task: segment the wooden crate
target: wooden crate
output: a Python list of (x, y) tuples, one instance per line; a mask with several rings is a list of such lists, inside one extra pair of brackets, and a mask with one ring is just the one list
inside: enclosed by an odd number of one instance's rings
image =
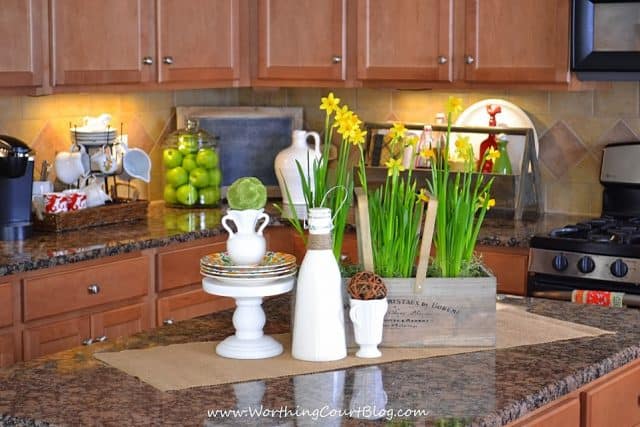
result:
[(80, 210), (51, 214), (44, 213), (41, 219), (34, 215), (33, 218), (33, 227), (37, 230), (58, 232), (81, 229), (90, 227), (127, 222), (133, 222), (146, 219), (148, 206), (149, 202), (145, 200), (127, 201), (118, 198), (115, 202), (96, 207), (88, 208)]
[[(494, 346), (496, 337), (496, 278), (487, 272), (486, 277), (470, 278), (425, 278), (428, 264), (438, 202), (432, 198), (427, 207), (424, 224), (416, 277), (424, 277), (420, 281), (415, 278), (382, 278), (387, 285), (389, 308), (385, 316), (382, 346), (393, 347), (449, 346)], [(360, 189), (356, 189), (358, 209), (357, 226), (359, 253), (365, 270), (373, 272), (373, 262), (366, 195)], [(345, 319), (349, 344), (354, 345), (352, 324), (348, 316), (348, 297), (345, 290)]]

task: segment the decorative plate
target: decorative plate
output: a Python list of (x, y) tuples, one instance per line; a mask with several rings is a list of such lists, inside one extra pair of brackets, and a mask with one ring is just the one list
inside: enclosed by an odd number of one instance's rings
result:
[(259, 272), (227, 272), (208, 268), (204, 266), (201, 266), (200, 273), (206, 274), (210, 276), (222, 277), (237, 278), (246, 278), (263, 277), (280, 276), (288, 274), (297, 270), (297, 268), (295, 265), (290, 267), (273, 271)]
[(227, 252), (220, 252), (207, 255), (202, 258), (200, 262), (201, 266), (213, 268), (227, 272), (268, 271), (296, 264), (296, 259), (293, 255), (280, 252), (267, 251), (262, 261), (258, 265), (242, 266), (234, 264)]
[(245, 278), (231, 277), (220, 276), (201, 273), (204, 276), (221, 282), (233, 284), (241, 286), (244, 285), (248, 285), (263, 284), (278, 280), (287, 278), (291, 277), (295, 275), (295, 270), (285, 275), (279, 275), (266, 277), (262, 276), (256, 277), (249, 277)]

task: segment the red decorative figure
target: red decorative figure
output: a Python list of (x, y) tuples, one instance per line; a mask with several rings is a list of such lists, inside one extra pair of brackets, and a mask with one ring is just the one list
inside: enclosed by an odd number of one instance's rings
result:
[[(480, 148), (479, 159), (477, 163), (477, 168), (479, 172), (486, 173), (490, 173), (493, 168), (493, 160), (487, 160), (482, 164), (485, 152), (490, 148), (497, 149), (497, 143), (496, 139), (495, 134), (489, 134), (487, 138), (481, 143)], [(490, 116), (489, 121), (489, 127), (496, 127), (496, 114), (500, 113), (501, 109), (500, 105), (488, 104), (486, 107), (487, 112)]]

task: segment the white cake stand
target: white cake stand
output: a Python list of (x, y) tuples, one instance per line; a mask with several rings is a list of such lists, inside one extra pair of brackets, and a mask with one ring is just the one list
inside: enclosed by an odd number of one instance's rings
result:
[(216, 346), (216, 353), (223, 357), (239, 359), (259, 359), (277, 356), (283, 352), (283, 346), (270, 336), (264, 335), (263, 330), (266, 321), (266, 317), (262, 305), (262, 297), (277, 295), (288, 292), (294, 287), (295, 275), (283, 278), (271, 278), (256, 282), (256, 279), (228, 278), (221, 280), (211, 277), (204, 277), (202, 283), (204, 291), (211, 294), (235, 298), (236, 308), (233, 315), (233, 324), (235, 328), (235, 334), (226, 338)]

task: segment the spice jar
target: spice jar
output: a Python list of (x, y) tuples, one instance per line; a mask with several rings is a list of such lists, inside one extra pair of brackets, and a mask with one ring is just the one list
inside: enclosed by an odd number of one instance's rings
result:
[(205, 131), (198, 128), (198, 121), (189, 119), (186, 124), (186, 128), (177, 130), (169, 135), (163, 143), (164, 200), (166, 204), (173, 207), (216, 207), (220, 201), (220, 189), (222, 177), (219, 165), (219, 158), (217, 150), (216, 138)]

